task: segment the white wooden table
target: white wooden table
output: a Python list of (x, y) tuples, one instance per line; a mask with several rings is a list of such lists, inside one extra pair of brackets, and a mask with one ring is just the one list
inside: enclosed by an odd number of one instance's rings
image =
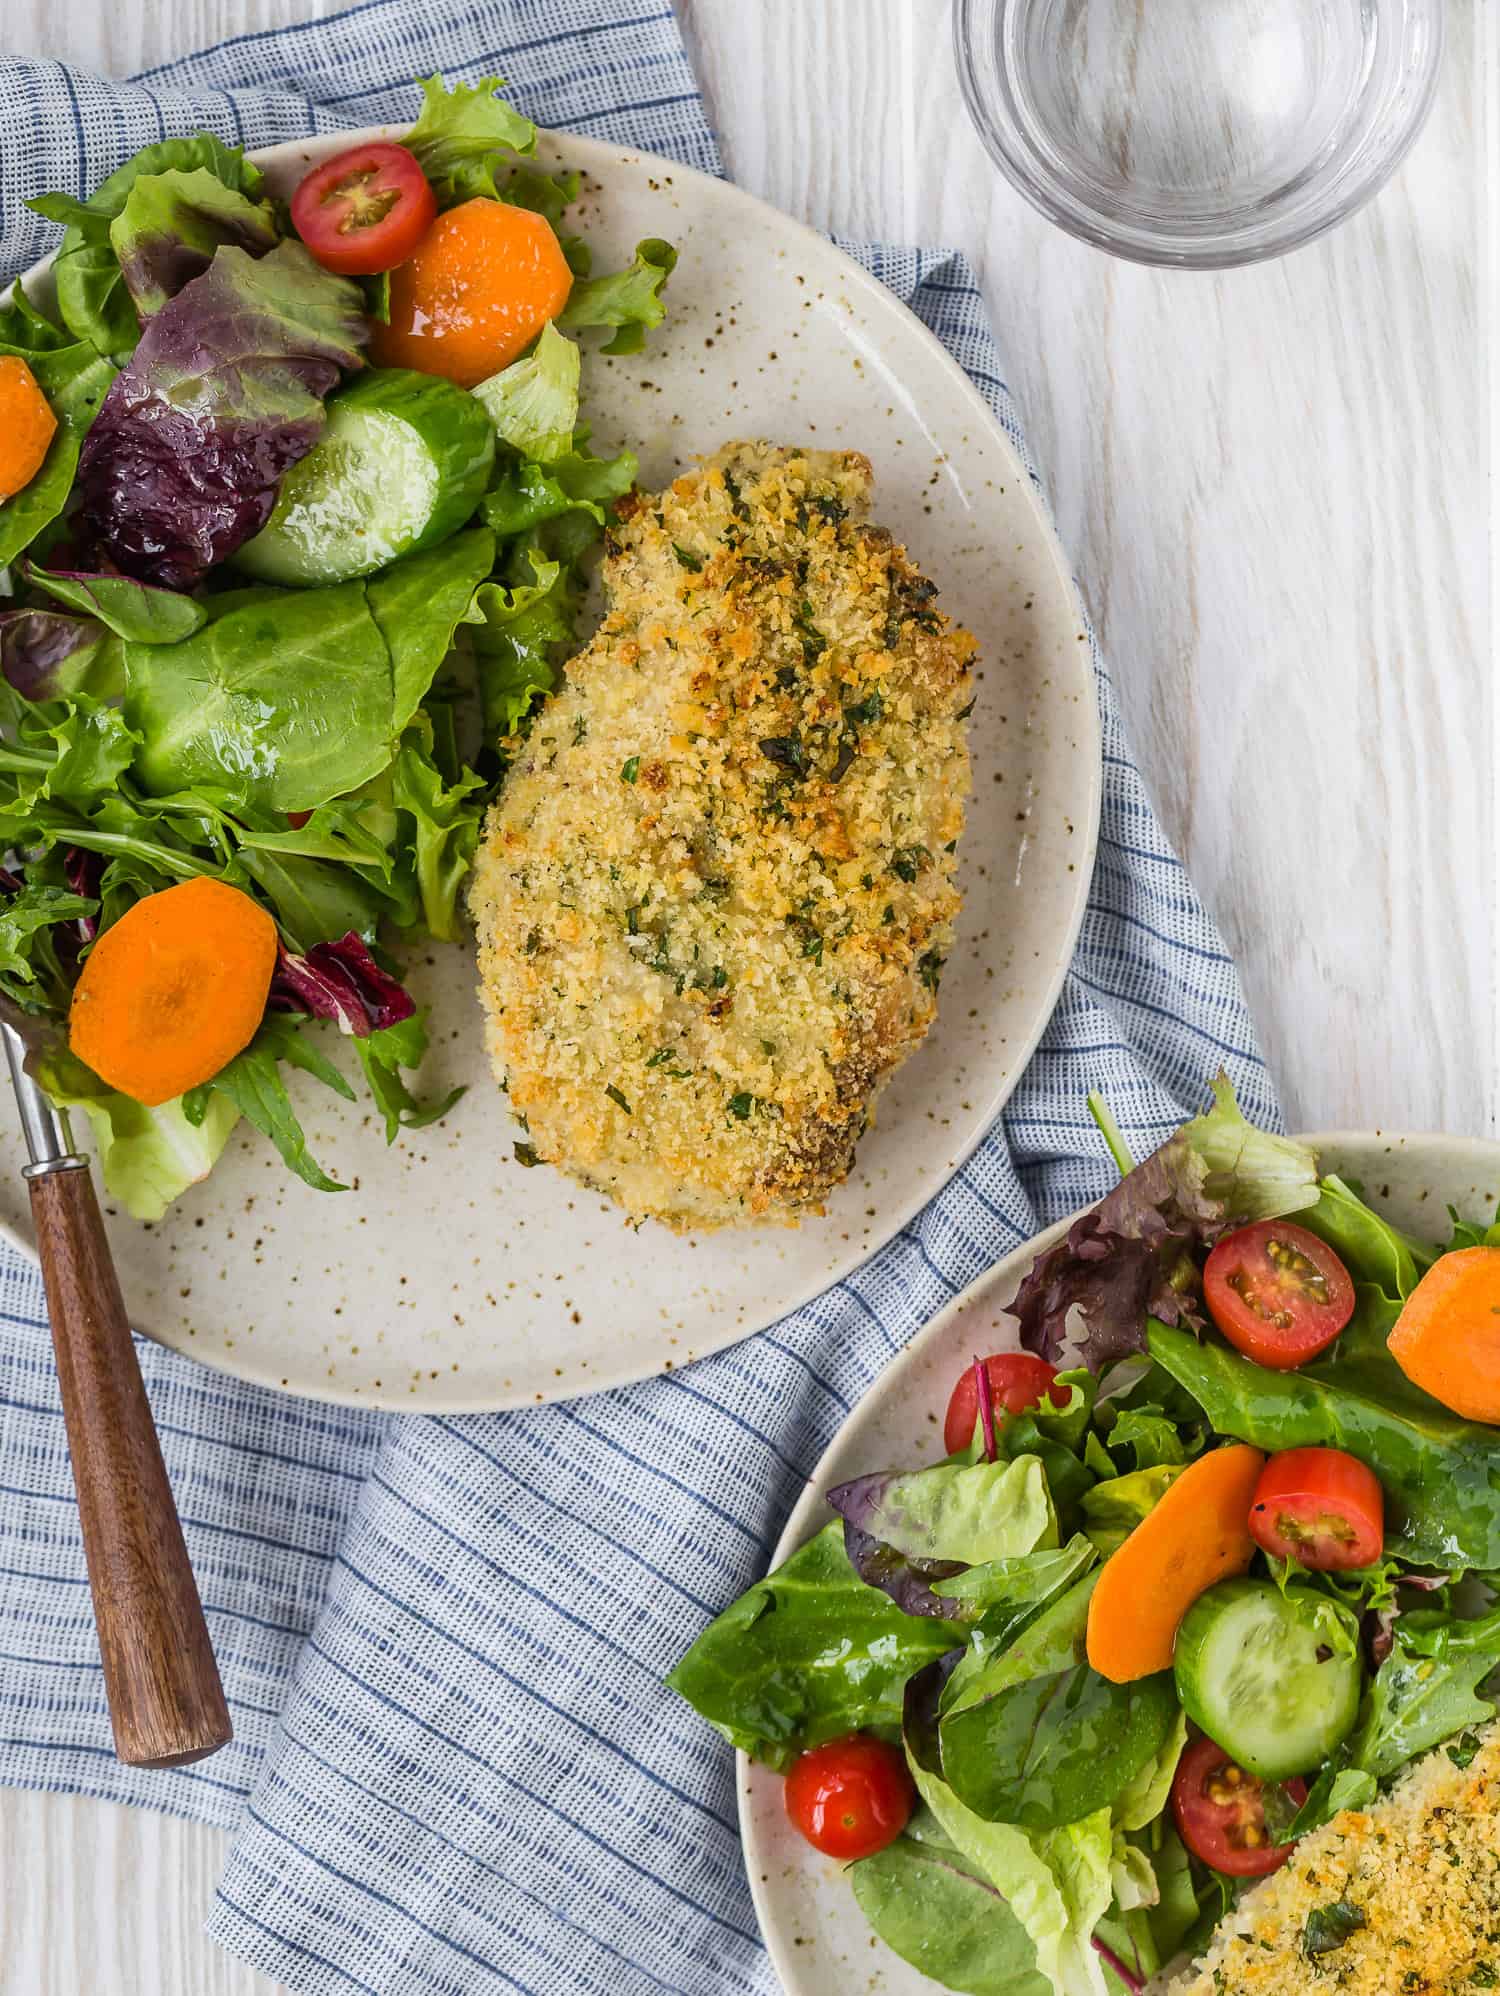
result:
[[(1497, 63), (1475, 7), (1453, 0), (1447, 71), (1434, 119), (1395, 183), (1334, 237), (1278, 264), (1211, 277), (1150, 273), (1083, 248), (1039, 220), (992, 171), (963, 115), (949, 55), (946, 0), (678, 0), (730, 173), (745, 186), (809, 221), (856, 235), (958, 244), (977, 262), (1036, 455), (1119, 686), (1135, 745), (1160, 811), (1235, 952), (1293, 1123), (1494, 1132), (1497, 1091), (1494, 751), (1483, 320), (1486, 100), (1495, 123)], [(266, 1996), (272, 1985), (220, 1957), (198, 1933), (220, 1862), (219, 1835), (75, 1799), (0, 1795), (0, 1996)], [(114, 0), (107, 6), (4, 0), (6, 45), (121, 74), (226, 36), (323, 12), (307, 0)]]

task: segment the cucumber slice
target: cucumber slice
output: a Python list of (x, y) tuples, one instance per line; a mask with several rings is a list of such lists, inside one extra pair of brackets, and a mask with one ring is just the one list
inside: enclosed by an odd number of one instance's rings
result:
[(1362, 1689), (1357, 1622), (1348, 1609), (1309, 1588), (1289, 1588), (1284, 1596), (1272, 1581), (1244, 1578), (1218, 1583), (1193, 1602), (1175, 1638), (1174, 1670), (1179, 1698), (1188, 1715), (1241, 1766), (1264, 1779), (1280, 1781), (1309, 1772), (1326, 1761), (1355, 1725)]
[(374, 571), (448, 537), (471, 517), (488, 483), (495, 450), (494, 426), (475, 397), (446, 380), (409, 370), (370, 370), (328, 401), (326, 429), (313, 449), (283, 477), (275, 508), (265, 528), (236, 553), (236, 566), (261, 581), (288, 586), (329, 586)]

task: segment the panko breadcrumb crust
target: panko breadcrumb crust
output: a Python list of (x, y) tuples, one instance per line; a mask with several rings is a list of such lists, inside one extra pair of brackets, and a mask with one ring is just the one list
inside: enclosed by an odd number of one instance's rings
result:
[(844, 1178), (878, 1090), (928, 1032), (959, 898), (953, 876), (969, 781), (966, 729), (975, 641), (935, 607), (936, 592), (887, 532), (867, 522), (872, 470), (863, 455), (734, 443), (657, 494), (626, 498), (605, 545), (606, 617), (534, 724), (488, 818), (470, 890), (490, 1051), (537, 1156), (618, 1200), (630, 1214), (692, 1229), (759, 1220), (796, 1222)]
[[(1315, 1996), (1324, 1990), (1366, 1996), (1471, 1996), (1475, 1990), (1500, 1988), (1500, 1727), (1489, 1729), (1469, 1766), (1461, 1769), (1443, 1747), (1428, 1755), (1370, 1810), (1347, 1810), (1300, 1843), (1287, 1865), (1247, 1895), (1220, 1928), (1210, 1953), (1192, 1975), (1173, 1984), (1173, 1996)], [(1308, 1919), (1318, 1908), (1347, 1908), (1332, 1931), (1348, 1933), (1337, 1945), (1308, 1952)]]

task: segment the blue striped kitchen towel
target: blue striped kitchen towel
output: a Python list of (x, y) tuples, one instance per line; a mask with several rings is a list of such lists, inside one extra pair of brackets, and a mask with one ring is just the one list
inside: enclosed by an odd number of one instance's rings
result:
[[(1256, 1118), (1277, 1115), (1233, 967), (1158, 826), (1122, 737), (1107, 674), (1096, 658), (1106, 766), (1100, 855), (1076, 960), (1054, 1019), (1007, 1112), (965, 1169), (908, 1229), (847, 1282), (762, 1335), (678, 1374), (574, 1403), (491, 1417), (418, 1420), (323, 1408), (236, 1383), (150, 1344), (141, 1355), (238, 1730), (231, 1750), (186, 1771), (130, 1772), (113, 1761), (38, 1277), (14, 1254), (0, 1260), (0, 1781), (129, 1801), (230, 1827), (235, 1837), (209, 1925), (223, 1946), (298, 1990), (325, 1996), (430, 1996), (509, 1991), (531, 1996), (708, 1996), (773, 1989), (741, 1866), (728, 1750), (660, 1682), (702, 1626), (758, 1573), (808, 1470), (884, 1363), (959, 1288), (1034, 1229), (1103, 1190), (1111, 1172), (1082, 1102), (1090, 1083), (1105, 1085), (1128, 1137), (1144, 1149), (1201, 1100), (1205, 1074), (1223, 1063)], [(637, 144), (714, 171), (718, 158), (671, 10), (660, 0), (378, 0), (319, 23), (249, 35), (119, 84), (28, 58), (0, 63), (0, 269), (13, 274), (50, 245), (23, 198), (52, 186), (85, 193), (141, 143), (203, 125), (251, 145), (413, 114), (415, 74), (504, 72), (536, 120)], [(1019, 443), (995, 344), (967, 265), (945, 251), (856, 248), (969, 368)]]

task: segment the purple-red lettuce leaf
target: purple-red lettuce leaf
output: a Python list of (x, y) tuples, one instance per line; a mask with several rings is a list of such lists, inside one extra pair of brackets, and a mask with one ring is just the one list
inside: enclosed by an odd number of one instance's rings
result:
[[(1024, 1347), (1054, 1363), (1075, 1340), (1079, 1358), (1093, 1372), (1122, 1357), (1145, 1351), (1147, 1315), (1169, 1325), (1201, 1326), (1198, 1270), (1193, 1250), (1203, 1249), (1230, 1228), (1307, 1209), (1318, 1201), (1317, 1158), (1302, 1144), (1252, 1127), (1241, 1115), (1228, 1079), (1222, 1073), (1214, 1082), (1212, 1108), (1185, 1124), (1075, 1223), (1065, 1238), (1037, 1258), (1010, 1305)], [(1077, 1339), (1068, 1319), (1077, 1312)]]
[(323, 400), (348, 369), (358, 368), (368, 331), (359, 286), (320, 268), (299, 242), (284, 242), (259, 259), (227, 246), (149, 321), (127, 366), (112, 384), (80, 454), (78, 483), (84, 528), (94, 552), (136, 579), (185, 590), (261, 529), (273, 509), (280, 477), (312, 447), (325, 423)]
[(109, 235), (128, 293), (142, 322), (158, 311), (193, 279), (208, 269), (218, 248), (228, 243), (257, 258), (273, 248), (280, 237), (274, 209), (269, 201), (254, 201), (206, 167), (142, 175), (133, 182), (120, 213), (110, 222)]
[(339, 940), (317, 944), (301, 956), (281, 948), (268, 999), (271, 1009), (334, 1020), (342, 1033), (361, 1039), (412, 1018), (416, 1004), (399, 981), (379, 967), (361, 936), (351, 930)]
[(99, 620), (50, 610), (16, 608), (0, 610), (0, 670), (11, 687), (29, 701), (42, 703), (84, 690), (105, 699), (123, 690), (123, 664), (119, 643)]

